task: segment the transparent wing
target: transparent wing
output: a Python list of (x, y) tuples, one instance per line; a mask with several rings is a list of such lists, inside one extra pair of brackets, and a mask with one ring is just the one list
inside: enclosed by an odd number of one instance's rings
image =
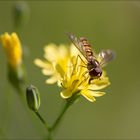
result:
[(86, 55), (84, 51), (83, 50), (83, 45), (79, 39), (74, 35), (72, 34), (68, 34), (69, 38), (77, 49), (78, 49), (85, 58), (86, 60)]
[(112, 61), (115, 57), (115, 52), (109, 49), (105, 50), (103, 50), (99, 53), (98, 57), (99, 55), (100, 63), (101, 67), (104, 67), (108, 62)]

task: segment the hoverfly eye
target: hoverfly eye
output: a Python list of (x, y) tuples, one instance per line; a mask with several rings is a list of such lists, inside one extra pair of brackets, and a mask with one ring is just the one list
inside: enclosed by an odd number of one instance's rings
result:
[(98, 68), (95, 68), (97, 78), (98, 76), (99, 78), (102, 74), (102, 72), (101, 68), (97, 67)]
[(93, 70), (89, 72), (90, 76), (93, 77), (100, 77), (102, 75), (102, 71), (100, 67), (95, 67), (97, 68), (91, 69)]

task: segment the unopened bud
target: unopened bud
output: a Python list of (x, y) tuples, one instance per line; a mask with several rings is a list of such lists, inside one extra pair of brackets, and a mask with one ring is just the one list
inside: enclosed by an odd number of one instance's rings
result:
[(38, 90), (35, 86), (31, 85), (30, 86), (26, 88), (26, 96), (28, 107), (32, 110), (36, 112), (37, 112), (40, 106), (40, 95)]
[(19, 1), (15, 3), (13, 9), (14, 10), (13, 13), (15, 26), (18, 27), (22, 26), (26, 24), (27, 24), (27, 23), (29, 19), (29, 7), (27, 3), (25, 2), (27, 1)]

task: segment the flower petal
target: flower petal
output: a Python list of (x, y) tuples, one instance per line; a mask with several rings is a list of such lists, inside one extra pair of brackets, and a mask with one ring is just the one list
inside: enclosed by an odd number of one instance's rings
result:
[(96, 91), (89, 90), (90, 94), (95, 97), (99, 97), (104, 95), (105, 93), (106, 92)]
[(109, 78), (107, 77), (105, 77), (101, 79), (96, 79), (91, 82), (91, 83), (96, 85), (99, 86), (108, 85), (106, 86), (110, 85)]
[(72, 44), (70, 46), (70, 52), (71, 56), (77, 56), (79, 54), (79, 50)]
[(100, 90), (108, 86), (109, 84), (110, 86), (110, 82), (106, 82), (108, 83), (101, 84), (97, 83), (98, 84), (91, 84), (87, 86), (89, 87), (86, 87), (90, 90)]
[(70, 51), (71, 57), (80, 55), (80, 57), (81, 57), (83, 61), (87, 62), (86, 58), (82, 55), (84, 54), (80, 54), (82, 53), (77, 49), (79, 48), (76, 48), (74, 44), (71, 44), (70, 47)]
[(48, 79), (46, 81), (47, 84), (55, 84), (53, 83), (57, 82), (58, 78), (57, 76), (53, 76)]
[(57, 62), (58, 58), (59, 60), (58, 53), (59, 55), (58, 48), (55, 44), (52, 43), (48, 45), (44, 48), (45, 53), (44, 56), (49, 62)]
[(44, 69), (41, 70), (43, 71), (41, 72), (45, 75), (53, 75), (54, 73), (54, 69), (53, 65), (47, 62), (45, 62), (39, 59), (35, 59), (34, 62), (36, 65)]
[(64, 71), (62, 66), (58, 64), (54, 64), (56, 63), (53, 64), (56, 70), (61, 76), (62, 77), (63, 77), (65, 72)]
[(50, 69), (50, 67), (52, 67), (50, 63), (46, 62), (43, 61), (37, 58), (37, 59), (34, 60), (34, 63), (38, 66), (42, 68), (46, 68)]
[(54, 70), (48, 69), (42, 69), (42, 73), (45, 75), (53, 75), (54, 74)]
[(64, 45), (65, 44), (60, 44), (58, 48), (58, 52), (57, 52), (61, 58), (69, 57), (69, 55), (68, 46)]
[(66, 90), (63, 90), (60, 94), (62, 98), (66, 99), (71, 97), (72, 96), (72, 92), (70, 90), (64, 89)]
[(93, 97), (99, 97), (104, 95), (106, 93), (104, 92), (97, 91), (87, 90), (85, 89), (81, 91), (81, 94), (87, 99), (92, 102), (94, 102), (96, 99)]
[(91, 102), (97, 101), (96, 100), (92, 94), (93, 93), (89, 90), (81, 90), (81, 92), (80, 92), (85, 98)]

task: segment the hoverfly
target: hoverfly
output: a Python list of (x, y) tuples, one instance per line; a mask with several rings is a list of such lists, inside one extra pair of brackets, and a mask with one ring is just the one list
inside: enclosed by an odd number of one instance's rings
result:
[(89, 43), (86, 38), (82, 37), (78, 38), (74, 35), (72, 34), (68, 34), (68, 35), (70, 39), (74, 45), (81, 53), (87, 61), (87, 65), (82, 58), (79, 56), (82, 61), (83, 61), (86, 66), (86, 67), (88, 70), (86, 73), (88, 72), (90, 77), (89, 82), (90, 84), (91, 80), (96, 79), (101, 77), (102, 73), (102, 67), (103, 67), (114, 58), (114, 53), (113, 51), (109, 49), (105, 50), (102, 50), (98, 55), (99, 59), (100, 57), (100, 63), (97, 59), (97, 56), (92, 49), (90, 44)]

